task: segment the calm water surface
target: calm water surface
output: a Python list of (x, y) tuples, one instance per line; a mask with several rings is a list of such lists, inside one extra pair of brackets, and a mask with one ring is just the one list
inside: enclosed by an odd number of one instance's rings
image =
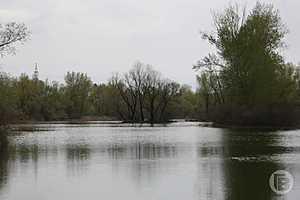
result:
[[(138, 127), (107, 124), (74, 125), (62, 124), (50, 124), (36, 125), (37, 127), (48, 131), (18, 133), (10, 136), (11, 144), (8, 150), (1, 152), (0, 169), (0, 200), (80, 200), (151, 200), (218, 200), (228, 199), (232, 200), (285, 199), (299, 199), (300, 193), (300, 131), (276, 131), (272, 132), (250, 131), (236, 131), (225, 129), (199, 127), (197, 123), (176, 123), (163, 127)], [(295, 183), (291, 192), (284, 196), (277, 195), (268, 187), (269, 176), (278, 169), (288, 170), (294, 177)]]

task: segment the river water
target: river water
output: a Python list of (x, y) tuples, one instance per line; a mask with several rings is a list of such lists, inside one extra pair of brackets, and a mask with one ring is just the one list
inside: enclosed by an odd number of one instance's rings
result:
[[(10, 144), (9, 149), (1, 151), (0, 168), (0, 200), (7, 200), (121, 200), (221, 200), (225, 199), (236, 200), (299, 199), (300, 193), (300, 131), (270, 131), (236, 130), (202, 127), (197, 123), (175, 123), (164, 126), (157, 126), (153, 127), (145, 126), (95, 123), (82, 125), (60, 124), (50, 124), (34, 125), (38, 131), (27, 131), (14, 134), (9, 136)], [(294, 184), (292, 190), (284, 195), (277, 194), (270, 189), (269, 182), (270, 175), (277, 170), (285, 170), (290, 172), (294, 179)]]

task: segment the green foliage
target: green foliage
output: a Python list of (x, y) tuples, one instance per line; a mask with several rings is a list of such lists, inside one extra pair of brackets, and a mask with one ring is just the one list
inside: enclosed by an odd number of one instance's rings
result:
[(90, 112), (94, 115), (110, 117), (115, 116), (112, 118), (114, 118), (119, 115), (115, 112), (114, 104), (115, 106), (116, 104), (116, 100), (119, 98), (116, 98), (116, 93), (118, 92), (114, 87), (109, 84), (94, 84), (91, 90), (90, 99)]
[(61, 86), (56, 82), (49, 83), (47, 80), (45, 83), (44, 81), (43, 89), (41, 95), (41, 116), (42, 114), (44, 120), (61, 120), (67, 118), (65, 111), (66, 106), (65, 103), (65, 98), (63, 94), (64, 90), (63, 86)]
[(222, 13), (216, 14), (214, 22), (215, 24), (216, 34), (212, 34), (202, 33), (203, 39), (208, 40), (210, 44), (216, 48), (216, 54), (210, 54), (199, 62), (195, 68), (200, 69), (201, 75), (197, 78), (200, 85), (200, 92), (205, 104), (205, 110), (209, 116), (208, 110), (210, 105), (222, 115), (223, 120), (235, 121), (235, 117), (239, 121), (249, 122), (260, 115), (262, 116), (261, 111), (266, 114), (264, 119), (259, 122), (266, 123), (273, 118), (265, 119), (272, 115), (275, 105), (282, 104), (291, 103), (295, 96), (297, 78), (295, 69), (290, 65), (285, 63), (283, 58), (280, 54), (280, 50), (284, 45), (283, 39), (287, 32), (286, 28), (282, 22), (278, 12), (272, 5), (257, 3), (250, 13), (246, 14), (245, 8), (241, 13), (238, 7), (231, 6)]
[(68, 72), (66, 76), (65, 75), (65, 80), (66, 84), (64, 93), (66, 102), (66, 111), (69, 117), (72, 118), (80, 118), (87, 110), (88, 99), (90, 94), (90, 91), (92, 86), (92, 82), (89, 77), (85, 74), (78, 72), (79, 73), (72, 72)]
[(16, 91), (14, 88), (14, 80), (4, 73), (0, 73), (0, 126), (5, 125), (15, 118), (17, 114), (17, 105), (16, 107), (17, 99)]
[(184, 86), (181, 86), (178, 93), (171, 104), (168, 111), (172, 117), (172, 118), (185, 119), (196, 119), (200, 116), (198, 116), (200, 102), (199, 101), (199, 93), (194, 93), (196, 92), (192, 91), (191, 87), (187, 85), (182, 85)]
[(60, 84), (56, 82), (42, 81), (37, 78), (30, 78), (28, 75), (24, 74), (17, 78), (13, 78), (4, 73), (0, 73), (0, 124), (3, 125), (16, 121), (23, 120), (54, 120), (77, 119), (84, 117), (102, 117), (102, 119), (118, 119), (126, 121), (139, 122), (164, 122), (172, 118), (195, 116), (195, 99), (197, 99), (195, 93), (187, 86), (181, 87), (178, 83), (162, 78), (160, 74), (149, 66), (145, 66), (140, 63), (122, 77), (114, 76), (108, 84), (94, 84), (87, 75), (82, 73), (68, 72), (65, 77), (65, 84)]
[(43, 89), (43, 82), (41, 82), (37, 80), (36, 81), (29, 78), (26, 74), (22, 74), (16, 83), (16, 91), (18, 99), (18, 108), (21, 112), (21, 116), (25, 119), (40, 119), (41, 117), (41, 93)]

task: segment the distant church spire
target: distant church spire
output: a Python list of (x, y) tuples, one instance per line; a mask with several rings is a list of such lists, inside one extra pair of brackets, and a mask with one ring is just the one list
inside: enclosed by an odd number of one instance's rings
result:
[(39, 76), (38, 65), (39, 64), (35, 63), (35, 69), (33, 75), (33, 80), (37, 80), (35, 81), (39, 80)]

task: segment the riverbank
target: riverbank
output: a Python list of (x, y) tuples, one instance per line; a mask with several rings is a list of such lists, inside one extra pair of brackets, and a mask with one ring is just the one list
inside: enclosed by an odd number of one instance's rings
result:
[[(69, 120), (45, 121), (28, 120), (15, 122), (10, 125), (10, 130), (15, 131), (48, 131), (48, 128), (43, 128), (43, 125), (50, 124), (57, 125), (61, 124), (78, 125), (101, 125), (122, 126), (128, 124), (136, 125), (138, 126), (151, 125), (151, 123), (146, 121), (142, 122), (123, 121), (119, 120), (99, 120), (93, 119), (95, 120), (79, 119), (73, 119)], [(251, 125), (253, 126), (247, 125), (241, 125), (225, 123), (205, 121), (202, 121), (194, 119), (172, 119), (167, 122), (153, 123), (154, 126), (159, 125), (177, 123), (182, 123), (191, 122), (198, 123), (198, 125), (202, 127), (221, 128), (240, 130), (260, 130), (264, 131), (295, 130), (300, 129), (300, 125), (288, 126), (271, 126)], [(42, 125), (40, 126), (30, 126), (32, 125)]]
[(239, 130), (261, 130), (272, 131), (289, 130), (295, 130), (300, 129), (300, 124), (291, 126), (273, 126), (253, 125), (252, 126), (248, 125), (244, 126), (242, 125), (231, 124), (216, 122), (211, 122), (211, 126), (209, 127), (219, 128), (223, 128)]
[[(144, 122), (138, 121), (118, 120), (114, 118), (110, 118), (106, 117), (105, 118), (101, 117), (84, 117), (86, 118), (76, 119), (56, 120), (45, 121), (35, 120), (20, 120), (12, 122), (11, 125), (26, 124), (119, 124), (151, 124), (151, 122), (149, 121), (142, 121)], [(171, 119), (171, 120), (160, 122), (156, 122), (153, 124), (163, 124), (181, 122), (200, 122), (199, 120), (195, 119)]]

